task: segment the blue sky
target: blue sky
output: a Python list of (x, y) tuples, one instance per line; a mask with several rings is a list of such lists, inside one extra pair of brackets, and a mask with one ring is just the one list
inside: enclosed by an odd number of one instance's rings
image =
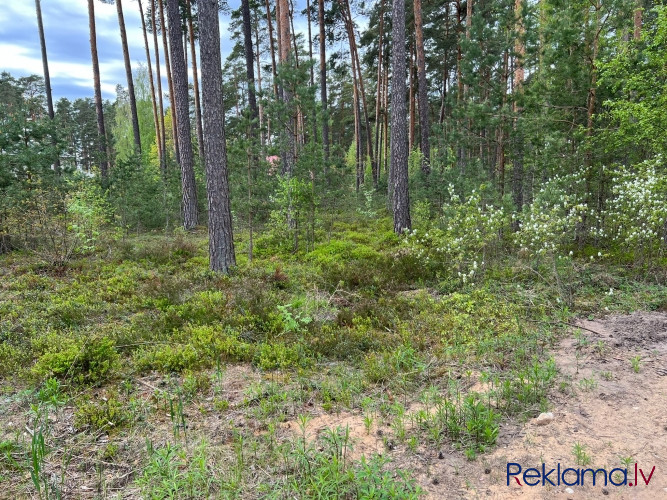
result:
[[(93, 96), (92, 70), (89, 40), (87, 0), (42, 0), (42, 10), (54, 100), (64, 97), (71, 99)], [(34, 0), (1, 1), (0, 18), (0, 71), (7, 71), (16, 77), (43, 73)], [(105, 99), (114, 99), (116, 84), (126, 85), (126, 80), (116, 10), (115, 6), (96, 1), (95, 6), (98, 48), (103, 95)], [(134, 70), (145, 63), (145, 51), (137, 0), (123, 0), (123, 5), (131, 58)], [(224, 37), (227, 32), (228, 20), (221, 16), (223, 60), (231, 47), (231, 41)], [(229, 2), (231, 8), (237, 8), (240, 0)], [(143, 0), (144, 10), (148, 2)]]

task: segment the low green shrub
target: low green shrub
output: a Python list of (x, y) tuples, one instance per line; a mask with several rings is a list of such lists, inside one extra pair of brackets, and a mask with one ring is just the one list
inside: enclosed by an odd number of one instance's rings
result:
[(105, 337), (99, 338), (74, 338), (53, 333), (33, 344), (41, 354), (32, 370), (32, 374), (39, 380), (54, 377), (70, 380), (78, 384), (99, 385), (115, 375), (119, 368), (119, 356), (113, 340)]

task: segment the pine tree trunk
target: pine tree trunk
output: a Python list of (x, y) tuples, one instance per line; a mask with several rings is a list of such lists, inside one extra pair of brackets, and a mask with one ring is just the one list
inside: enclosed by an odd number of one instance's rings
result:
[(326, 44), (324, 18), (324, 0), (318, 0), (318, 13), (319, 35), (320, 69), (320, 94), (322, 110), (322, 136), (324, 151), (324, 171), (326, 175), (326, 167), (329, 157), (329, 130), (327, 106), (327, 89), (326, 80), (327, 76), (326, 67)]
[[(307, 0), (307, 9), (308, 41), (309, 57), (310, 69), (309, 67), (310, 75), (310, 87), (314, 88), (315, 85), (314, 80), (313, 48), (312, 39), (311, 13), (310, 0)], [(317, 140), (318, 132), (317, 126), (316, 111), (314, 105), (312, 111), (313, 142)]]
[(268, 30), (269, 34), (270, 49), (272, 65), (272, 70), (273, 84), (274, 94), (277, 98), (279, 94), (277, 82), (277, 69), (275, 51), (273, 31), (273, 25), (271, 17), (271, 12), (269, 0), (265, 0)]
[[(259, 20), (255, 10), (254, 26), (255, 44), (255, 59), (257, 75), (257, 90), (259, 95), (261, 96), (263, 91), (262, 80), (262, 76), (260, 56), (259, 26)], [(263, 149), (266, 141), (265, 137), (264, 122), (264, 111), (261, 98), (258, 103), (259, 126), (260, 132), (260, 143)]]
[(94, 88), (95, 105), (97, 120), (99, 161), (101, 179), (104, 186), (108, 185), (108, 160), (106, 134), (104, 119), (103, 104), (102, 98), (99, 65), (96, 38), (96, 29), (94, 7), (94, 0), (88, 0), (89, 27), (92, 64), (93, 68)]
[(633, 39), (638, 42), (641, 38), (642, 20), (643, 9), (642, 5), (643, 1), (641, 0), (635, 0), (635, 6), (634, 17), (633, 21), (634, 27)]
[(384, 12), (385, 0), (381, 0), (379, 15), (379, 30), (378, 53), (378, 58), (377, 62), (378, 68), (377, 76), (376, 95), (375, 124), (375, 154), (376, 160), (373, 171), (373, 180), (374, 186), (377, 190), (380, 174), (380, 168), (382, 155), (380, 151), (380, 131), (381, 127), (380, 122), (380, 113), (382, 101), (382, 95), (381, 91), (382, 83), (383, 57), (384, 16)]
[[(282, 174), (288, 178), (292, 175), (294, 163), (294, 117), (292, 114), (292, 92), (283, 81), (282, 83), (282, 96), (288, 115), (285, 120), (283, 132), (284, 136), (283, 141), (283, 145)], [(289, 70), (291, 55), (291, 41), (288, 0), (278, 0), (277, 5), (279, 9), (278, 17), (279, 21), (279, 51), (280, 63), (283, 71)]]
[[(45, 86), (45, 90), (47, 102), (47, 110), (50, 120), (54, 120), (55, 115), (54, 112), (52, 92), (48, 59), (45, 37), (40, 0), (35, 0), (37, 18), (40, 42), (42, 60)], [(60, 160), (57, 156), (54, 163), (56, 172), (60, 172)], [(56, 144), (56, 139), (54, 136), (53, 139), (54, 147)]]
[(50, 119), (54, 120), (54, 112), (52, 92), (46, 44), (43, 23), (41, 8), (41, 0), (35, 0), (37, 18), (40, 42), (41, 52), (43, 67), (45, 87), (48, 115)]
[(392, 201), (394, 225), (394, 231), (399, 234), (411, 228), (408, 177), (408, 131), (406, 125), (407, 112), (405, 99), (406, 95), (405, 11), (405, 0), (394, 0), (392, 16), (392, 62), (391, 115), (391, 178), (393, 185), (393, 194)]
[[(169, 28), (165, 21), (163, 0), (156, 0), (159, 6), (160, 21), (162, 30), (163, 50), (166, 69), (166, 74), (169, 90), (169, 95), (172, 120), (172, 131), (175, 157), (178, 162), (180, 157), (180, 152), (178, 132), (178, 119), (175, 112), (176, 106), (175, 99), (176, 101), (171, 64), (171, 60), (173, 56), (170, 51), (168, 42), (169, 34)], [(179, 38), (179, 46), (180, 44), (180, 36)]]
[(198, 222), (196, 185), (195, 181), (189, 112), (189, 96), (187, 68), (185, 62), (182, 39), (181, 19), (178, 0), (167, 0), (167, 7), (169, 22), (169, 43), (171, 51), (172, 80), (175, 92), (174, 100), (176, 105), (175, 112), (179, 145), (182, 189), (183, 223), (185, 230), (192, 230)]
[(160, 165), (163, 176), (166, 172), (167, 159), (166, 146), (166, 134), (164, 116), (164, 107), (162, 87), (160, 54), (157, 30), (155, 4), (156, 0), (151, 0), (151, 18), (155, 57), (158, 102), (159, 104), (160, 138), (158, 142), (160, 150)]
[[(519, 126), (519, 121), (522, 109), (520, 103), (522, 98), (523, 92), (524, 71), (523, 60), (525, 53), (525, 46), (523, 41), (524, 29), (523, 23), (522, 0), (515, 0), (515, 15), (517, 19), (517, 24), (516, 28), (517, 36), (514, 47), (515, 56), (513, 82), (513, 91), (514, 95), (513, 104), (514, 119), (513, 126), (513, 138), (512, 193), (513, 202), (519, 215), (523, 209), (524, 199), (523, 187), (524, 183), (523, 148), (523, 138)], [(519, 229), (520, 219), (516, 218), (513, 223), (513, 228), (515, 231)]]
[(201, 109), (201, 102), (199, 84), (199, 75), (197, 63), (195, 38), (193, 26), (191, 0), (187, 0), (186, 4), (188, 17), (188, 29), (190, 44), (191, 58), (191, 62), (193, 74), (193, 83), (195, 110), (195, 121), (198, 143), (200, 159), (204, 160), (205, 153)]
[(222, 79), (218, 9), (218, 0), (199, 0), (199, 16), (203, 118), (206, 137), (204, 142), (208, 205), (208, 221), (210, 268), (214, 271), (226, 273), (236, 265), (233, 235), (224, 123), (224, 115), (222, 90), (223, 84)]
[(142, 4), (142, 0), (138, 0), (139, 12), (140, 12), (146, 57), (149, 82), (149, 88), (151, 96), (152, 109), (153, 113), (154, 125), (156, 133), (156, 139), (158, 150), (158, 155), (161, 164), (162, 160), (162, 153), (160, 125), (159, 123), (157, 106), (154, 81), (150, 51), (143, 8)]
[(429, 140), (430, 128), (428, 94), (425, 64), (424, 44), (422, 10), (422, 4), (421, 0), (414, 0), (415, 33), (418, 75), (418, 89), (420, 133), (420, 141), (422, 157), (422, 161), (421, 165), (422, 171), (427, 175), (430, 171), (430, 144)]
[(246, 74), (248, 89), (248, 101), (250, 109), (250, 115), (252, 122), (251, 129), (254, 138), (254, 130), (256, 129), (259, 116), (257, 105), (255, 89), (254, 62), (251, 21), (250, 14), (249, 0), (242, 0), (241, 4), (243, 23), (244, 46), (246, 65)]
[(121, 38), (122, 49), (128, 86), (128, 91), (132, 121), (133, 132), (135, 148), (135, 152), (141, 155), (141, 140), (135, 92), (128, 44), (122, 5), (122, 0), (115, 0), (116, 5)]
[(415, 135), (415, 118), (416, 114), (415, 107), (415, 95), (414, 91), (415, 85), (414, 59), (413, 54), (412, 47), (410, 47), (409, 85), (409, 133), (408, 150), (410, 153), (414, 149)]

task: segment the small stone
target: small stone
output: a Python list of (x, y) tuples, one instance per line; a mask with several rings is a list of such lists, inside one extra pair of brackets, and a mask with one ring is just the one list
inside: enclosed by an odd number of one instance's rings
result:
[(574, 492), (575, 491), (571, 488), (566, 488), (565, 491), (567, 494), (573, 494)]
[(603, 488), (602, 491), (603, 495), (609, 495), (609, 491), (605, 488)]
[(554, 420), (554, 416), (553, 413), (549, 412), (547, 413), (542, 413), (536, 418), (535, 423), (540, 426), (546, 425), (550, 423)]

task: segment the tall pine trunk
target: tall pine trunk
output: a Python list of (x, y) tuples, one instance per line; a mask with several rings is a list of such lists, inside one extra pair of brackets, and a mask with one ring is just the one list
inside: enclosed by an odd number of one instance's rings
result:
[(189, 95), (187, 66), (186, 68), (182, 39), (181, 19), (178, 0), (168, 0), (167, 5), (169, 24), (169, 42), (171, 53), (172, 78), (175, 94), (174, 96), (179, 146), (182, 190), (183, 225), (186, 230), (192, 230), (198, 223), (197, 198), (195, 181), (189, 112)]
[(108, 161), (106, 132), (105, 128), (100, 76), (96, 37), (96, 29), (94, 5), (94, 0), (88, 0), (89, 27), (92, 65), (93, 69), (94, 93), (98, 133), (98, 145), (100, 173), (103, 186), (108, 185)]
[(380, 122), (380, 111), (382, 108), (382, 93), (381, 93), (383, 69), (383, 52), (384, 20), (384, 12), (385, 0), (381, 0), (379, 15), (379, 30), (378, 53), (378, 58), (377, 62), (378, 68), (377, 74), (376, 97), (375, 122), (375, 156), (376, 160), (372, 174), (374, 186), (377, 190), (380, 173), (380, 164), (382, 155), (380, 149), (380, 139), (381, 141), (380, 131), (381, 127)]
[(277, 77), (277, 67), (276, 60), (274, 39), (273, 30), (273, 25), (271, 16), (271, 12), (269, 0), (265, 0), (266, 13), (268, 29), (270, 50), (272, 66), (273, 88), (274, 92), (274, 96), (277, 98), (279, 94), (278, 88)]
[(422, 9), (422, 4), (421, 0), (414, 0), (415, 33), (418, 76), (418, 90), (420, 133), (420, 142), (422, 157), (422, 161), (421, 165), (422, 171), (427, 175), (430, 171), (430, 143), (429, 139), (430, 131), (430, 125), (428, 95), (425, 62)]
[[(176, 107), (175, 98), (175, 91), (171, 63), (172, 55), (169, 49), (169, 44), (168, 40), (169, 34), (169, 29), (165, 20), (163, 0), (156, 0), (159, 6), (160, 21), (162, 32), (163, 50), (165, 63), (167, 83), (168, 83), (172, 122), (172, 132), (175, 156), (178, 162), (180, 157), (180, 152), (178, 132), (178, 118), (175, 111)], [(180, 15), (179, 17), (179, 27), (180, 25)]]
[(322, 136), (324, 151), (325, 174), (326, 172), (326, 166), (329, 156), (329, 129), (327, 104), (327, 85), (326, 81), (327, 77), (326, 64), (326, 43), (324, 19), (324, 0), (318, 0), (319, 43), (320, 73), (320, 95), (322, 110)]
[(161, 148), (160, 157), (160, 165), (163, 176), (166, 172), (167, 159), (166, 146), (166, 134), (164, 116), (164, 107), (162, 87), (161, 68), (160, 55), (157, 30), (155, 4), (156, 0), (151, 0), (151, 16), (152, 30), (154, 46), (156, 71), (157, 89), (159, 108), (160, 134), (159, 147)]
[[(284, 79), (281, 81), (282, 91), (282, 96), (287, 114), (284, 125), (283, 133), (282, 156), (282, 173), (289, 178), (291, 177), (294, 164), (294, 148), (295, 144), (294, 131), (294, 117), (291, 109), (292, 105), (292, 93)], [(291, 41), (288, 0), (278, 0), (277, 4), (279, 12), (278, 16), (279, 50), (279, 56), (282, 72), (289, 71), (291, 56)]]
[(191, 0), (187, 0), (188, 30), (190, 43), (191, 57), (191, 62), (193, 74), (193, 83), (195, 110), (195, 121), (198, 143), (200, 159), (204, 159), (205, 154), (201, 108), (201, 102), (199, 84), (199, 76), (197, 63), (195, 37), (193, 26)]
[(243, 24), (244, 48), (246, 67), (246, 76), (248, 88), (248, 100), (250, 111), (250, 117), (252, 121), (251, 126), (251, 130), (254, 138), (254, 131), (257, 126), (259, 116), (256, 98), (254, 68), (254, 60), (252, 36), (252, 31), (250, 13), (249, 0), (241, 0), (241, 4)]
[(128, 87), (128, 93), (130, 104), (131, 115), (135, 150), (137, 154), (141, 155), (141, 140), (136, 99), (128, 44), (122, 4), (122, 0), (115, 0), (119, 25), (124, 62)]
[(405, 0), (394, 0), (392, 16), (392, 74), (391, 97), (391, 168), (390, 178), (393, 184), (392, 202), (394, 226), (394, 231), (399, 234), (411, 228), (408, 177), (408, 132), (406, 124), (407, 111), (406, 106), (406, 64), (405, 41)]
[[(37, 18), (43, 68), (45, 86), (45, 90), (47, 101), (47, 109), (50, 120), (54, 120), (55, 115), (54, 112), (52, 92), (48, 59), (45, 37), (40, 0), (35, 0)], [(60, 171), (60, 160), (57, 156), (54, 163), (56, 171)], [(56, 141), (55, 136), (53, 140), (55, 146)]]
[(138, 0), (139, 12), (140, 12), (146, 57), (149, 83), (149, 90), (151, 95), (151, 99), (156, 139), (158, 150), (158, 156), (161, 164), (162, 160), (162, 152), (161, 139), (160, 124), (158, 116), (155, 88), (151, 58), (143, 7), (142, 0)]
[(199, 14), (202, 98), (204, 127), (206, 135), (204, 142), (208, 205), (208, 221), (210, 268), (214, 271), (226, 273), (236, 265), (233, 235), (224, 123), (219, 22), (217, 0), (199, 0)]

